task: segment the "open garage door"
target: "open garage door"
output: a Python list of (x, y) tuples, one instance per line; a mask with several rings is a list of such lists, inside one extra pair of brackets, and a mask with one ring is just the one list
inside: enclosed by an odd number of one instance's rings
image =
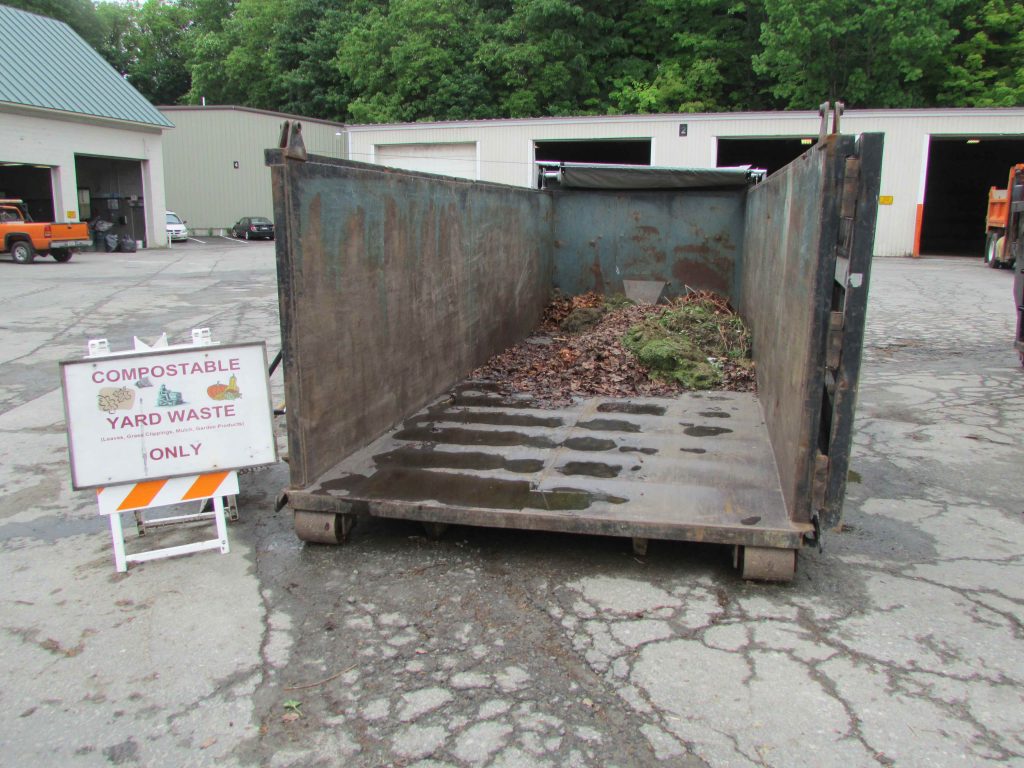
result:
[(375, 160), (377, 164), (413, 171), (432, 173), (460, 178), (477, 179), (477, 149), (475, 141), (465, 143), (434, 143), (379, 145), (375, 146)]
[(0, 162), (0, 198), (19, 199), (24, 201), (32, 218), (37, 221), (54, 221), (55, 207), (53, 197), (52, 172), (48, 166), (42, 166)]
[(651, 165), (651, 138), (638, 139), (592, 140), (556, 140), (535, 142), (535, 161), (611, 164)]
[[(138, 241), (144, 241), (146, 232), (146, 213), (143, 192), (141, 161), (90, 156), (76, 155), (75, 161), (80, 213), (80, 219), (92, 221), (98, 218), (111, 222), (114, 226), (108, 231), (117, 235), (126, 234)], [(154, 212), (162, 222), (164, 216), (163, 212)]]
[(920, 251), (921, 255), (962, 255), (983, 256), (985, 240), (985, 220), (989, 187), (1005, 187), (1010, 167), (1014, 164), (1024, 162), (1024, 135), (1016, 137), (984, 138), (961, 137), (957, 138), (932, 137), (929, 143), (923, 214), (921, 222)]
[(769, 174), (773, 173), (787, 165), (817, 142), (816, 138), (807, 137), (803, 138), (718, 138), (716, 167), (729, 167), (746, 165), (767, 170)]

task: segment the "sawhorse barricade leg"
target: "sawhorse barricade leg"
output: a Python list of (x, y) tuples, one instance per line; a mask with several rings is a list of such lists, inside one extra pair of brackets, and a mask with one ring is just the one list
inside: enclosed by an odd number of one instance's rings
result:
[[(144, 507), (115, 503), (122, 496), (131, 497), (131, 490), (136, 486), (118, 486), (102, 489), (98, 494), (100, 511), (109, 517), (115, 565), (117, 572), (126, 572), (129, 563), (139, 562), (216, 549), (225, 554), (230, 551), (227, 530), (225, 496), (229, 499), (233, 514), (233, 519), (237, 519), (237, 505), (234, 500), (238, 491), (237, 474), (233, 472), (223, 472), (216, 475), (182, 477), (163, 481), (150, 481), (151, 485), (160, 484), (160, 488)], [(123, 512), (134, 512), (142, 534), (146, 526), (153, 527), (189, 523), (210, 519), (216, 524), (216, 538), (192, 543), (127, 554), (121, 517)], [(188, 501), (202, 501), (205, 497), (213, 500), (213, 512), (176, 516), (146, 522), (141, 514), (145, 509)], [(202, 497), (190, 493), (188, 489), (211, 486), (211, 478), (216, 484), (208, 496)]]

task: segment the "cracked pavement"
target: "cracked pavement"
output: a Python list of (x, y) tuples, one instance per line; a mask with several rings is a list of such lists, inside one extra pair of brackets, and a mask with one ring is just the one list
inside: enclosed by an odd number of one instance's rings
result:
[[(1013, 349), (1012, 275), (971, 259), (875, 260), (855, 442), (842, 529), (826, 533), (823, 551), (804, 549), (792, 585), (743, 583), (725, 547), (652, 541), (647, 558), (634, 557), (628, 540), (456, 527), (434, 541), (412, 522), (365, 519), (342, 548), (304, 545), (295, 538), (287, 511), (274, 512), (274, 499), (288, 480), (284, 464), (241, 476), (240, 520), (229, 527), (231, 551), (148, 562), (115, 574), (107, 526), (88, 493), (70, 491), (57, 360), (82, 356), (87, 338), (106, 337), (115, 350), (166, 331), (175, 340), (207, 325), (219, 341), (265, 340), (272, 356), (280, 346), (272, 246), (215, 241), (135, 254), (82, 254), (67, 264), (0, 265), (4, 272), (0, 400), (0, 543), (5, 581), (0, 627), (2, 765), (124, 766), (538, 766), (1024, 766), (1024, 542), (1022, 448), (1024, 372)], [(195, 534), (185, 530), (152, 534), (170, 545)]]

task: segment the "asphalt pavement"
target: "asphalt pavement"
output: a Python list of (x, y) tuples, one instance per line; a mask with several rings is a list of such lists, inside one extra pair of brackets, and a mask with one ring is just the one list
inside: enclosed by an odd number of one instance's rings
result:
[[(288, 481), (284, 463), (241, 475), (240, 520), (229, 525), (230, 554), (208, 552), (132, 565), (127, 574), (115, 574), (109, 532), (91, 493), (71, 491), (57, 361), (84, 356), (88, 339), (105, 338), (116, 351), (167, 332), (172, 341), (186, 341), (192, 328), (208, 327), (219, 342), (265, 341), (271, 356), (280, 348), (273, 244), (199, 237), (173, 248), (128, 254), (79, 254), (70, 263), (0, 264), (3, 317), (0, 325), (0, 554), (4, 580), (0, 616), (0, 766), (494, 766), (594, 766), (1024, 766), (1024, 452), (1024, 372), (1013, 350), (1012, 273), (986, 269), (979, 259), (875, 260), (858, 418), (843, 527), (824, 536), (824, 548), (801, 551), (796, 579), (789, 585), (746, 583), (733, 571), (728, 548), (652, 541), (646, 557), (636, 557), (628, 540), (455, 527), (434, 541), (412, 522), (362, 519), (344, 547), (305, 545), (295, 538), (287, 509), (275, 513), (273, 501)], [(125, 516), (130, 548), (183, 541), (196, 531), (152, 531), (140, 542)], [(282, 397), (281, 372), (271, 379), (276, 401)]]

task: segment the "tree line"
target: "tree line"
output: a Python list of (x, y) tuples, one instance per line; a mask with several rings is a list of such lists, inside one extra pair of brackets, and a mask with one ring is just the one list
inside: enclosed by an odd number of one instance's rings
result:
[(825, 100), (841, 100), (851, 107), (983, 107), (1024, 105), (1024, 4), (1017, 0), (176, 0), (131, 0), (122, 3), (81, 0), (0, 0), (7, 4), (66, 21), (154, 104), (232, 104), (354, 123), (639, 113), (812, 109)]

